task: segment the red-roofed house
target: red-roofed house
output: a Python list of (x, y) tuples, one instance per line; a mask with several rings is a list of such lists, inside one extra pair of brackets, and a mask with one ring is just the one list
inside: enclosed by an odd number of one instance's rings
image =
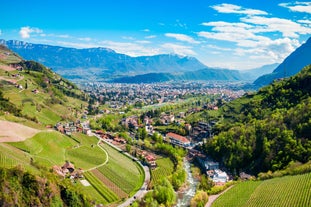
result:
[(188, 147), (190, 146), (190, 142), (186, 137), (170, 132), (171, 133), (167, 133), (166, 136), (167, 139), (170, 140), (171, 143), (174, 144), (184, 147)]

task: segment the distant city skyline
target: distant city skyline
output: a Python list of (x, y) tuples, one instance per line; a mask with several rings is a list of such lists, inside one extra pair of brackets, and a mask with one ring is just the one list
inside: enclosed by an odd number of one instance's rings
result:
[(33, 0), (27, 1), (15, 0), (1, 2), (0, 25), (0, 39), (11, 40), (18, 40), (35, 43), (78, 48), (103, 47), (112, 49), (119, 53), (135, 56), (145, 56), (171, 53), (195, 57), (207, 66), (234, 69), (250, 69), (277, 62), (279, 63), (311, 36), (311, 2), (279, 0), (265, 2), (258, 0), (249, 1), (237, 0), (228, 1), (204, 0), (182, 0), (176, 1), (152, 0), (148, 1), (134, 0), (97, 1), (93, 0), (85, 1), (71, 1), (49, 0), (43, 1)]

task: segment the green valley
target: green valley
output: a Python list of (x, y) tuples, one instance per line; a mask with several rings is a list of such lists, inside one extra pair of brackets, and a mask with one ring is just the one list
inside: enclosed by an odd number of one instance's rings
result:
[(0, 50), (0, 181), (1, 179), (0, 205), (14, 206), (101, 206), (204, 206), (210, 196), (226, 191), (214, 202), (213, 206), (308, 206), (310, 194), (311, 126), (311, 65), (307, 66), (296, 75), (289, 78), (276, 80), (271, 84), (256, 91), (244, 91), (242, 83), (206, 82), (174, 82), (139, 84), (124, 84), (93, 82), (77, 86), (40, 63), (29, 60), (24, 60), (15, 53), (1, 45)]

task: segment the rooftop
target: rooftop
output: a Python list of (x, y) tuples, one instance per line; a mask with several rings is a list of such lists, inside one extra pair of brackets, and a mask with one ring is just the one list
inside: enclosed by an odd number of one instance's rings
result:
[(171, 132), (170, 132), (166, 134), (168, 135), (167, 136), (177, 140), (183, 143), (186, 143), (190, 141), (185, 137)]

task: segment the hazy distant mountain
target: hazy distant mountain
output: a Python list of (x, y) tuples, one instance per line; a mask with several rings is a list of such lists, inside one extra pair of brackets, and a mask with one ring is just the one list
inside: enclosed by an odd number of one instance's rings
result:
[(273, 64), (265, 65), (261, 67), (253, 69), (247, 70), (241, 70), (240, 72), (243, 77), (248, 80), (255, 80), (259, 77), (263, 75), (271, 73), (279, 64), (280, 63), (275, 63)]
[(0, 44), (5, 44), (12, 50), (21, 55), (24, 59), (37, 61), (51, 68), (58, 73), (71, 80), (86, 79), (107, 79), (118, 76), (143, 74), (157, 72), (157, 73), (193, 71), (207, 67), (195, 58), (191, 57), (183, 57), (176, 55), (168, 55), (168, 54), (152, 56), (132, 57), (122, 54), (117, 53), (111, 49), (103, 48), (99, 48), (79, 49), (54, 46), (39, 44), (25, 43), (27, 42), (9, 40), (11, 41), (0, 40)]
[(127, 76), (119, 78), (113, 79), (112, 82), (121, 83), (152, 83), (170, 81), (174, 80), (177, 81), (196, 81), (200, 80), (207, 81), (215, 81), (213, 80), (222, 81), (238, 81), (243, 79), (239, 71), (235, 70), (222, 69), (204, 68), (204, 69), (193, 71), (184, 72), (176, 74), (168, 73), (150, 73), (141, 75), (131, 76)]
[(254, 84), (258, 87), (260, 87), (266, 85), (270, 83), (274, 80), (280, 78), (288, 77), (293, 75), (297, 73), (304, 67), (310, 64), (311, 64), (311, 38), (309, 38), (306, 43), (303, 44), (287, 57), (272, 73), (264, 75), (255, 80)]
[(96, 81), (110, 81), (133, 82), (161, 82), (169, 80), (227, 80), (231, 81), (240, 80), (252, 81), (260, 75), (268, 73), (274, 65), (266, 66), (257, 69), (245, 71), (230, 70), (224, 69), (209, 68), (193, 57), (185, 57), (177, 55), (165, 54), (161, 55), (149, 56), (133, 57), (123, 54), (117, 53), (109, 48), (97, 48), (79, 49), (39, 44), (34, 44), (21, 41), (11, 40), (8, 41), (0, 40), (0, 44), (6, 45), (10, 49), (19, 54), (26, 60), (35, 60), (49, 67), (54, 71), (66, 78), (75, 82)]

